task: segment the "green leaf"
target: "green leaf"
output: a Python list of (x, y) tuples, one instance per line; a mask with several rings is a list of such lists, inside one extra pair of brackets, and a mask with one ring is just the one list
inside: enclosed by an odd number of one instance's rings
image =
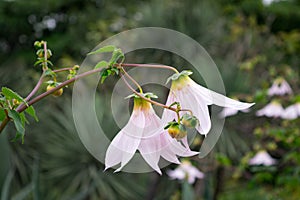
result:
[(16, 137), (15, 137), (14, 141), (15, 141), (20, 138), (22, 138), (22, 143), (24, 142), (23, 140), (25, 132), (25, 129), (21, 118), (20, 113), (16, 112), (18, 111), (12, 110), (8, 110), (8, 113), (9, 117), (13, 119), (14, 124), (17, 131)]
[(116, 48), (116, 47), (112, 45), (110, 45), (102, 47), (95, 51), (88, 53), (88, 55), (97, 54), (98, 53), (113, 52)]
[(16, 142), (21, 139), (22, 144), (24, 144), (24, 134), (21, 133), (17, 131), (14, 139), (11, 140), (11, 142)]
[(34, 65), (35, 66), (36, 66), (44, 62), (44, 58), (41, 58), (35, 62)]
[(6, 117), (6, 116), (5, 112), (3, 108), (0, 108), (0, 121), (3, 121)]
[(119, 74), (119, 69), (115, 67), (113, 67), (110, 69), (113, 73), (114, 74), (120, 75)]
[(3, 87), (2, 90), (2, 92), (8, 100), (16, 99), (17, 100), (24, 103), (26, 105), (28, 105), (26, 101), (19, 95), (17, 93), (6, 87)]
[(51, 65), (52, 67), (53, 65), (53, 63), (49, 60), (47, 60), (47, 63)]
[(109, 62), (109, 65), (112, 66), (113, 66), (121, 59), (120, 63), (122, 63), (124, 61), (125, 57), (121, 49), (115, 49), (113, 52), (113, 54)]
[(29, 122), (26, 118), (25, 114), (22, 112), (23, 113), (19, 113), (23, 127), (25, 127), (25, 123), (29, 124)]
[(48, 68), (45, 72), (45, 76), (57, 77), (56, 76), (56, 75), (52, 70)]
[(34, 118), (37, 123), (39, 120), (37, 116), (36, 117), (36, 113), (35, 110), (33, 106), (31, 106), (29, 107), (24, 111)]
[(99, 61), (101, 62), (98, 62), (94, 68), (95, 69), (101, 68), (104, 67), (108, 67), (109, 63), (108, 65), (108, 62), (104, 61)]

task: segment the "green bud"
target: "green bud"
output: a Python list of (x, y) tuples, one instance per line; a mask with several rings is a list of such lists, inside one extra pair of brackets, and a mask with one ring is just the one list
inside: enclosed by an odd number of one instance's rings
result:
[(81, 67), (78, 65), (74, 65), (72, 69), (75, 70), (77, 70)]
[(47, 49), (47, 59), (49, 59), (52, 55), (52, 53), (50, 49)]
[(168, 132), (171, 137), (176, 139), (179, 140), (186, 136), (187, 135), (187, 131), (184, 125), (176, 123), (174, 123), (170, 125), (168, 129)]
[(42, 46), (41, 42), (37, 41), (34, 42), (34, 47), (39, 48), (41, 48), (41, 44)]
[(182, 117), (182, 124), (187, 127), (190, 128), (195, 128), (198, 122), (198, 119), (194, 116), (188, 114), (184, 114)]

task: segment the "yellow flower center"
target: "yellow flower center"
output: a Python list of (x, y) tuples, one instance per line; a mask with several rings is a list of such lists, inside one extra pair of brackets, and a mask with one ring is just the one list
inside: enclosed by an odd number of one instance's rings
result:
[(191, 78), (190, 80), (189, 76), (185, 75), (180, 76), (177, 80), (173, 80), (172, 82), (171, 89), (174, 90), (180, 90), (184, 87), (185, 87), (190, 84)]
[(132, 109), (136, 110), (141, 109), (139, 110), (148, 111), (151, 107), (151, 103), (150, 103), (147, 101), (141, 98), (137, 97), (135, 97), (134, 100), (134, 108)]

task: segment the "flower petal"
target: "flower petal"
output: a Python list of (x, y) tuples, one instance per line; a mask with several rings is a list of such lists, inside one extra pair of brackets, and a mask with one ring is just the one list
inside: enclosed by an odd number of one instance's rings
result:
[(199, 132), (201, 134), (206, 135), (209, 131), (211, 127), (211, 121), (208, 108), (201, 96), (197, 95), (197, 96), (193, 94), (194, 90), (190, 87), (187, 87), (185, 91), (178, 91), (179, 100), (183, 109), (190, 109), (197, 118), (198, 119), (200, 124), (196, 128)]
[(133, 156), (137, 149), (139, 145), (141, 140), (143, 127), (145, 123), (145, 118), (143, 113), (138, 111), (134, 111), (128, 123), (115, 137), (108, 148), (106, 153), (105, 160), (105, 165), (106, 165), (105, 169), (107, 169), (121, 162), (121, 167), (116, 170), (116, 171), (120, 171), (129, 161)]
[(194, 92), (204, 100), (207, 105), (215, 104), (216, 105), (223, 107), (229, 107), (237, 110), (241, 110), (246, 109), (250, 107), (256, 103), (246, 103), (235, 100), (234, 100), (223, 95), (215, 92), (204, 87), (192, 81), (191, 86), (195, 88), (195, 90)]

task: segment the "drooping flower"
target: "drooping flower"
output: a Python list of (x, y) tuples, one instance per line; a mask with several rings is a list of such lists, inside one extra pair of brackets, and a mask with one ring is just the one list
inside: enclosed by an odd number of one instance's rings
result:
[(250, 159), (248, 163), (251, 165), (259, 165), (270, 166), (276, 164), (276, 159), (273, 159), (267, 152), (263, 150), (264, 151), (260, 151), (251, 159)]
[(259, 116), (264, 116), (277, 118), (275, 117), (281, 117), (282, 113), (283, 115), (284, 110), (280, 103), (274, 100), (272, 102), (268, 104), (264, 107), (256, 112), (256, 115)]
[(270, 96), (279, 95), (281, 96), (287, 94), (292, 94), (292, 90), (290, 86), (286, 80), (280, 77), (281, 78), (278, 78), (274, 81), (272, 85), (268, 90), (268, 95)]
[(300, 103), (295, 103), (295, 104), (288, 106), (284, 111), (281, 116), (281, 118), (291, 120), (298, 118), (300, 115)]
[[(236, 115), (239, 111), (239, 110), (234, 109), (227, 107), (226, 108), (222, 108), (224, 109), (219, 113), (219, 117), (221, 118), (225, 118), (227, 117)], [(250, 109), (243, 109), (245, 110), (240, 110), (240, 111), (245, 113), (250, 111), (248, 110)]]
[(204, 178), (204, 174), (190, 163), (189, 161), (182, 161), (182, 162), (175, 170), (171, 170), (167, 171), (168, 176), (172, 179), (177, 179), (182, 180), (187, 179), (188, 183), (192, 184), (194, 183), (196, 178), (200, 179)]
[[(185, 71), (180, 72), (182, 73), (172, 75), (168, 80), (172, 80), (172, 83), (166, 105), (170, 105), (175, 102), (179, 102), (182, 108), (192, 110), (194, 116), (198, 118), (199, 122), (198, 126), (195, 127), (201, 134), (206, 135), (209, 131), (211, 127), (211, 122), (209, 113), (208, 106), (214, 104), (222, 107), (226, 107), (231, 108), (235, 110), (243, 110), (251, 107), (255, 103), (245, 103), (237, 101), (203, 87), (192, 80), (189, 76), (193, 72)], [(165, 109), (162, 118), (165, 123), (174, 119), (176, 119), (176, 113)]]
[[(198, 154), (198, 152), (194, 152), (184, 146), (175, 139), (171, 138), (167, 131), (163, 129), (164, 124), (162, 124), (161, 120), (155, 113), (150, 103), (143, 99), (137, 96), (134, 96), (134, 106), (132, 114), (126, 126), (115, 136), (107, 150), (105, 158), (105, 170), (118, 164), (121, 163), (121, 166), (115, 171), (120, 171), (132, 158), (137, 150), (139, 151), (146, 162), (156, 171), (161, 174), (161, 171), (158, 165), (159, 159), (161, 157), (170, 162), (178, 164), (180, 163), (177, 156), (188, 157)], [(148, 98), (153, 97), (147, 93), (144, 95)]]

